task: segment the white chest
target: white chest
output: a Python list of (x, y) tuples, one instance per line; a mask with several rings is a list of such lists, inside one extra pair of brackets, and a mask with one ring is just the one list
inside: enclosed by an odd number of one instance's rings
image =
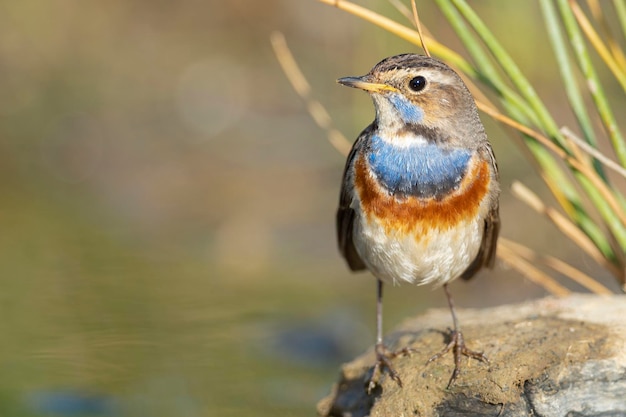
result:
[(408, 234), (397, 231), (389, 232), (375, 220), (368, 221), (359, 215), (354, 232), (354, 240), (357, 251), (367, 266), (377, 278), (389, 283), (407, 282), (419, 285), (429, 284), (442, 285), (460, 276), (475, 258), (481, 245), (483, 227), (483, 220), (479, 218), (469, 221), (460, 223), (455, 227), (447, 230), (431, 229), (423, 230), (417, 229)]

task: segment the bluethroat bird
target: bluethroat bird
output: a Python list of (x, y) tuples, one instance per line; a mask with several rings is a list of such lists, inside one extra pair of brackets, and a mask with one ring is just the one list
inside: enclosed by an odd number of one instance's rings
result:
[(338, 83), (366, 91), (372, 96), (376, 113), (375, 120), (361, 133), (349, 153), (344, 171), (336, 222), (339, 249), (352, 272), (367, 269), (377, 278), (377, 313), (376, 360), (368, 390), (375, 388), (377, 378), (386, 371), (402, 387), (401, 379), (391, 364), (391, 359), (411, 349), (391, 353), (384, 345), (382, 335), (382, 298), (383, 282), (443, 286), (451, 312), (453, 325), (449, 344), (440, 352), (432, 357), (429, 362), (452, 350), (455, 366), (447, 387), (459, 376), (462, 355), (487, 362), (485, 355), (466, 348), (447, 283), (457, 278), (470, 279), (484, 266), (493, 267), (499, 228), (499, 183), (497, 165), (472, 96), (460, 77), (449, 66), (434, 58), (413, 54), (403, 54), (383, 59), (365, 76), (340, 78)]

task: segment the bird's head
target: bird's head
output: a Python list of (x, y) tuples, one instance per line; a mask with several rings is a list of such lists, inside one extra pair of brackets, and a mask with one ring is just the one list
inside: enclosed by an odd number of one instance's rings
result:
[(461, 129), (482, 128), (473, 98), (460, 77), (447, 65), (433, 58), (415, 54), (404, 54), (390, 57), (375, 65), (368, 74), (358, 77), (345, 77), (338, 80), (340, 84), (364, 90), (372, 96), (376, 109), (376, 117), (379, 129), (399, 132), (410, 130), (412, 124), (445, 132), (453, 132)]

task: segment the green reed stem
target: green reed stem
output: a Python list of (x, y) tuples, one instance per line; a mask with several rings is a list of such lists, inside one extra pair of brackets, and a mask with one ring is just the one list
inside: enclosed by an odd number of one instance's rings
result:
[(608, 133), (610, 141), (619, 161), (622, 166), (626, 167), (626, 144), (617, 124), (597, 74), (591, 60), (582, 35), (575, 18), (570, 8), (567, 0), (557, 0), (562, 19), (579, 65), (588, 84), (590, 93), (603, 124)]
[(595, 146), (596, 142), (595, 135), (579, 88), (573, 70), (564, 39), (562, 35), (554, 6), (551, 0), (540, 0), (540, 4), (543, 12), (545, 25), (558, 63), (565, 90), (571, 106), (583, 133), (583, 138), (589, 143)]

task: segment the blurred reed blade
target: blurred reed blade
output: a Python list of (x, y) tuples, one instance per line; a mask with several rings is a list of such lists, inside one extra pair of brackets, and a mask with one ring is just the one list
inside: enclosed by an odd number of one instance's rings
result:
[(570, 1), (570, 7), (580, 27), (591, 44), (613, 74), (624, 91), (626, 92), (626, 75), (609, 49), (604, 43), (587, 18), (578, 4), (574, 1)]
[(564, 297), (572, 293), (567, 288), (563, 286), (554, 279), (542, 271), (537, 268), (531, 263), (526, 260), (521, 256), (512, 248), (508, 245), (506, 240), (499, 239), (497, 251), (499, 257), (503, 262), (516, 270), (522, 275), (534, 283), (544, 288), (549, 293), (558, 297)]
[[(572, 142), (572, 147), (577, 155), (576, 160), (567, 159), (571, 166), (575, 168), (590, 184), (599, 195), (602, 200), (611, 210), (610, 215), (616, 216), (611, 220), (618, 220), (622, 223), (620, 227), (626, 227), (626, 212), (618, 199), (622, 197), (620, 193), (610, 187), (596, 172), (591, 170), (591, 164), (584, 159), (583, 150), (594, 155), (598, 161), (602, 161), (617, 172), (626, 177), (626, 170), (580, 139), (564, 126), (561, 130), (566, 138)], [(616, 228), (619, 226), (612, 226)]]
[(583, 250), (595, 261), (613, 274), (622, 285), (625, 281), (624, 270), (617, 267), (607, 259), (588, 236), (581, 232), (579, 228), (568, 219), (556, 210), (545, 205), (538, 196), (520, 182), (516, 181), (512, 185), (511, 190), (514, 196), (518, 198), (539, 213), (544, 215), (555, 224), (558, 229)]
[(501, 237), (499, 242), (515, 252), (520, 256), (534, 265), (539, 261), (556, 271), (560, 273), (596, 294), (603, 295), (611, 295), (613, 292), (596, 280), (574, 267), (550, 255), (539, 254), (527, 247), (518, 243)]
[(413, 18), (412, 13), (406, 6), (406, 5), (399, 0), (388, 0), (389, 3), (397, 9), (400, 13), (406, 17), (408, 21), (412, 21)]
[[(588, 172), (584, 172), (578, 169), (574, 169), (573, 173), (591, 201), (602, 217), (603, 220), (609, 230), (610, 236), (594, 237), (591, 232), (603, 233), (598, 231), (595, 222), (587, 227), (580, 223), (581, 226), (589, 235), (608, 258), (616, 263), (618, 259), (616, 251), (626, 251), (626, 224), (619, 220), (624, 218), (624, 213), (622, 205), (613, 195), (607, 199), (607, 196), (616, 191), (608, 191), (606, 184), (602, 181), (597, 181), (598, 177), (591, 177)], [(613, 239), (618, 243), (620, 247), (609, 250), (603, 245), (609, 245)], [(590, 217), (586, 216), (581, 216), (577, 221), (591, 221)], [(579, 210), (584, 210), (581, 206)]]
[[(600, 24), (604, 37), (606, 40), (612, 56), (616, 61), (622, 70), (622, 71), (626, 70), (626, 57), (621, 49), (619, 42), (615, 37), (607, 20), (603, 11), (599, 0), (587, 0), (587, 3), (592, 14), (595, 20)], [(619, 2), (624, 5), (623, 1)]]
[(351, 144), (344, 135), (333, 126), (331, 117), (321, 103), (311, 97), (311, 87), (301, 71), (289, 49), (282, 33), (276, 31), (272, 33), (270, 39), (276, 56), (285, 74), (296, 92), (306, 104), (310, 115), (318, 125), (321, 128), (327, 133), (327, 137), (332, 146), (342, 155), (347, 156), (351, 148)]

